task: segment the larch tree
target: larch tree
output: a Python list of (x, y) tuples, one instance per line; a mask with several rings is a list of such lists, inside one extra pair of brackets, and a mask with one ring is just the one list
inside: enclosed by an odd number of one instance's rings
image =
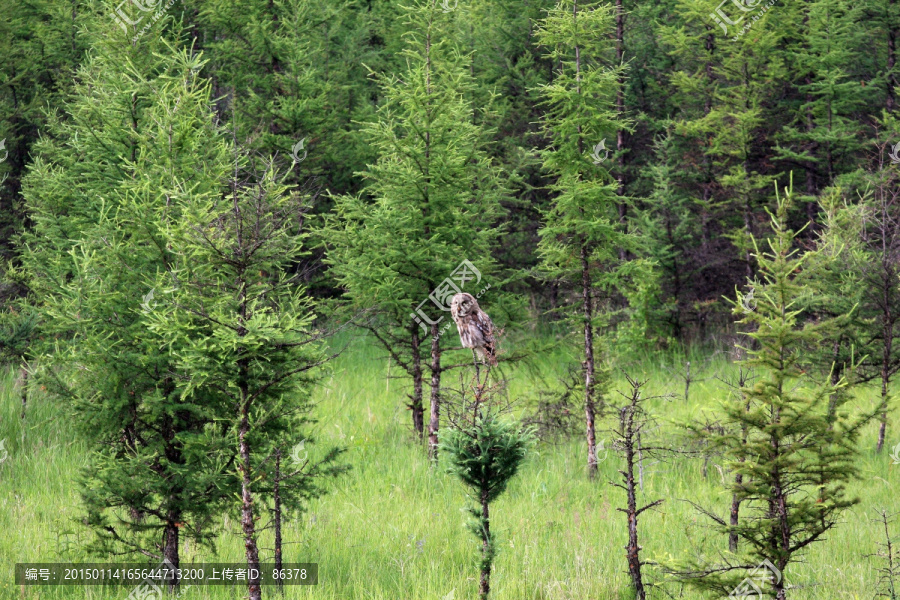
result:
[(767, 242), (768, 248), (754, 251), (760, 270), (752, 285), (753, 297), (739, 293), (734, 312), (754, 342), (742, 364), (757, 375), (741, 390), (742, 402), (726, 401), (721, 408), (723, 428), (706, 436), (722, 454), (730, 471), (744, 476), (729, 485), (743, 512), (736, 525), (701, 507), (724, 533), (735, 534), (743, 543), (739, 555), (724, 555), (724, 564), (693, 564), (680, 572), (695, 587), (726, 594), (758, 588), (780, 600), (787, 598), (786, 570), (805, 551), (839, 523), (842, 515), (858, 501), (849, 495), (846, 485), (858, 476), (857, 445), (860, 429), (872, 416), (849, 417), (848, 379), (843, 377), (836, 382), (812, 369), (804, 369), (805, 349), (840, 323), (841, 317), (805, 323), (801, 317), (813, 291), (799, 279), (800, 273), (811, 264), (812, 252), (799, 255), (795, 245), (796, 233), (786, 225), (791, 198), (789, 191), (779, 199), (772, 219), (773, 235)]
[(363, 61), (373, 64), (379, 57), (365, 41), (371, 27), (369, 12), (350, 1), (294, 0), (278, 2), (255, 0), (236, 3), (225, 0), (189, 1), (191, 21), (202, 35), (204, 52), (210, 59), (209, 71), (218, 97), (217, 111), (234, 129), (242, 143), (264, 154), (281, 154), (287, 157), (295, 156), (298, 162), (290, 171), (289, 180), (295, 183), (318, 187), (337, 193), (355, 190), (359, 184), (353, 175), (371, 156), (358, 131), (358, 121), (369, 119), (375, 109), (368, 96), (373, 86), (367, 79)]
[[(269, 488), (258, 481), (265, 471), (258, 463), (291, 440), (295, 440), (310, 411), (310, 393), (328, 357), (321, 343), (324, 334), (314, 326), (313, 304), (289, 267), (304, 254), (302, 224), (304, 198), (289, 188), (270, 161), (257, 164), (235, 149), (227, 187), (219, 195), (192, 195), (185, 199), (181, 219), (167, 228), (164, 237), (165, 245), (171, 249), (165, 272), (161, 272), (156, 283), (163, 293), (152, 313), (150, 328), (176, 352), (175, 369), (180, 394), (186, 399), (210, 398), (226, 425), (240, 498), (240, 520), (248, 568), (259, 568), (258, 527), (262, 491)], [(249, 598), (261, 599), (261, 579), (248, 578)]]
[(230, 170), (229, 150), (212, 121), (209, 84), (198, 75), (204, 64), (187, 46), (148, 34), (135, 44), (112, 22), (104, 20), (91, 54), (78, 73), (73, 92), (36, 147), (36, 157), (24, 181), (23, 193), (32, 228), (22, 238), (23, 271), (35, 302), (43, 342), (34, 351), (42, 367), (36, 375), (62, 402), (91, 449), (90, 461), (80, 477), (86, 524), (96, 533), (96, 549), (109, 554), (138, 553), (178, 565), (180, 540), (213, 541), (216, 532), (211, 523), (227, 498), (230, 461), (225, 430), (212, 395), (185, 396), (178, 383), (173, 349), (149, 329), (150, 312), (156, 301), (157, 274), (165, 272), (172, 255), (164, 231), (182, 218), (185, 199), (218, 193)]
[(479, 584), (479, 600), (488, 600), (490, 593), (491, 572), (498, 548), (495, 529), (491, 529), (491, 504), (506, 490), (509, 483), (519, 471), (533, 442), (533, 432), (507, 419), (504, 414), (509, 406), (500, 400), (505, 393), (506, 381), (486, 386), (474, 379), (458, 391), (459, 398), (447, 420), (452, 423), (440, 440), (440, 446), (448, 464), (448, 472), (456, 476), (467, 488), (467, 494), (476, 504), (466, 510), (472, 518), (469, 528), (481, 544)]
[(583, 333), (583, 364), (588, 474), (593, 477), (597, 470), (595, 418), (598, 410), (598, 393), (604, 384), (598, 380), (596, 328), (598, 323), (596, 289), (622, 276), (621, 249), (626, 249), (631, 241), (621, 228), (618, 206), (626, 201), (616, 193), (620, 183), (611, 175), (612, 161), (604, 141), (628, 125), (621, 122), (615, 105), (622, 66), (606, 67), (605, 60), (611, 51), (610, 42), (597, 33), (610, 30), (613, 15), (609, 6), (575, 0), (561, 0), (539, 24), (536, 35), (557, 68), (555, 80), (538, 88), (546, 109), (542, 121), (549, 145), (542, 153), (545, 167), (553, 179), (550, 189), (554, 197), (545, 213), (539, 248), (542, 260), (540, 268), (546, 278), (568, 284), (581, 291), (580, 311), (573, 318), (580, 322)]
[(381, 86), (384, 99), (376, 121), (365, 124), (364, 132), (379, 158), (360, 174), (365, 185), (360, 195), (337, 197), (334, 215), (322, 230), (332, 274), (347, 293), (354, 306), (375, 311), (372, 332), (393, 361), (411, 376), (413, 383), (410, 406), (416, 431), (423, 434), (424, 380), (430, 375), (429, 419), (427, 425), (429, 452), (436, 453), (440, 420), (441, 356), (446, 343), (440, 337), (451, 323), (448, 311), (451, 296), (468, 284), (467, 291), (495, 270), (491, 251), (503, 229), (499, 226), (506, 189), (486, 150), (487, 130), (478, 124), (470, 93), (473, 84), (466, 57), (455, 47), (448, 32), (451, 15), (433, 0), (420, 0), (406, 9), (406, 70), (398, 75), (375, 75)]
[(838, 173), (851, 171), (858, 165), (859, 154), (866, 127), (856, 116), (871, 93), (859, 80), (853, 68), (863, 62), (863, 55), (869, 51), (865, 47), (866, 30), (861, 26), (863, 7), (843, 0), (815, 0), (786, 5), (785, 25), (781, 34), (786, 50), (784, 54), (785, 76), (793, 84), (786, 97), (787, 120), (776, 134), (776, 157), (804, 173), (804, 196), (797, 198), (805, 203), (811, 234), (818, 229), (819, 197), (825, 189), (834, 184)]

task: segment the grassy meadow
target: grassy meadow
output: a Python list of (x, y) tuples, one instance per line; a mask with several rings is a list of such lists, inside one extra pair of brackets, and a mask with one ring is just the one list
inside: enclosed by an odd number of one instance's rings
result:
[[(320, 583), (314, 587), (285, 587), (285, 598), (399, 600), (460, 600), (476, 597), (478, 544), (464, 526), (466, 499), (461, 484), (427, 462), (424, 449), (413, 437), (401, 379), (387, 379), (387, 367), (377, 347), (358, 337), (332, 365), (317, 394), (314, 456), (332, 443), (349, 447), (344, 459), (353, 469), (332, 483), (329, 494), (311, 503), (306, 513), (286, 522), (285, 562), (318, 562)], [(585, 445), (580, 437), (556, 444), (538, 444), (507, 492), (492, 507), (492, 527), (499, 536), (499, 551), (492, 578), (492, 597), (498, 600), (630, 600), (624, 550), (627, 533), (624, 515), (615, 509), (624, 504), (624, 493), (607, 482), (617, 476), (620, 460), (611, 449), (601, 453), (600, 478), (592, 482), (585, 475)], [(91, 560), (78, 549), (90, 534), (78, 524), (79, 498), (72, 478), (87, 459), (85, 446), (79, 442), (64, 411), (35, 389), (24, 421), (13, 372), (0, 375), (0, 436), (9, 455), (0, 465), (0, 599), (125, 598), (131, 590), (123, 587), (118, 594), (99, 587), (15, 587), (12, 568), (15, 562), (74, 562)], [(793, 600), (869, 599), (875, 597), (878, 561), (868, 557), (884, 539), (880, 524), (873, 521), (879, 509), (900, 510), (900, 468), (887, 453), (874, 454), (875, 428), (866, 431), (860, 465), (862, 478), (853, 485), (861, 500), (824, 542), (813, 545), (786, 574)], [(685, 499), (725, 514), (730, 500), (714, 457), (704, 480), (701, 459), (679, 456), (665, 462), (647, 465), (643, 501), (666, 498), (662, 506), (641, 516), (640, 531), (644, 559), (657, 561), (704, 555), (713, 556), (728, 544)], [(710, 413), (729, 392), (715, 376), (731, 376), (737, 368), (721, 355), (696, 376), (707, 378), (692, 385), (689, 404), (679, 396), (651, 404), (661, 423), (655, 442), (678, 444), (678, 423)], [(540, 387), (556, 376), (566, 358), (555, 354), (530, 367), (506, 368), (510, 394), (521, 410)], [(182, 544), (182, 560), (189, 562), (241, 562), (244, 558), (236, 513), (224, 516), (216, 555), (191, 544)], [(646, 393), (682, 393), (685, 384), (672, 371), (684, 358), (655, 356), (620, 367), (650, 380)], [(701, 598), (696, 592), (665, 580), (658, 569), (646, 567), (648, 581), (665, 586), (650, 591), (650, 598)], [(183, 599), (241, 599), (245, 587), (196, 587), (183, 591)], [(266, 531), (260, 541), (264, 562), (272, 558), (272, 532)], [(858, 404), (866, 407), (875, 397), (875, 388), (860, 388)], [(892, 429), (887, 440), (892, 448), (900, 439), (900, 431)], [(265, 597), (277, 597), (273, 588), (264, 588)], [(449, 362), (467, 354), (446, 353)], [(623, 389), (621, 375), (614, 386)], [(458, 371), (444, 376), (458, 379)]]

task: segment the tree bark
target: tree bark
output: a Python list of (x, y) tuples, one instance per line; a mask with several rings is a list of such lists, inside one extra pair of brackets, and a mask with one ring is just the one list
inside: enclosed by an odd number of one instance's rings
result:
[(637, 600), (645, 600), (646, 597), (641, 574), (641, 564), (639, 556), (640, 547), (638, 541), (638, 512), (636, 496), (634, 472), (635, 462), (635, 440), (632, 436), (633, 432), (633, 408), (623, 411), (623, 433), (625, 437), (625, 451), (626, 467), (624, 471), (627, 497), (628, 541), (626, 548), (626, 556), (633, 589)]
[[(620, 127), (617, 131), (617, 140), (618, 166), (616, 175), (617, 185), (617, 195), (623, 199), (625, 195), (625, 129)], [(624, 63), (625, 44), (624, 39), (624, 22), (625, 16), (623, 4), (623, 0), (616, 0), (616, 49), (617, 67)], [(626, 82), (624, 75), (620, 74), (617, 82), (616, 107), (617, 117), (620, 124), (625, 120), (625, 99), (624, 90)], [(628, 229), (627, 216), (627, 204), (621, 200), (618, 204), (618, 214), (620, 225), (626, 233)], [(619, 249), (620, 260), (626, 260), (628, 255), (624, 247)]]
[(883, 334), (883, 346), (881, 372), (881, 398), (884, 409), (881, 413), (879, 431), (875, 452), (880, 453), (884, 446), (886, 434), (888, 393), (891, 374), (890, 363), (891, 359), (893, 335), (890, 290), (893, 285), (890, 281), (885, 283), (884, 290), (885, 301), (883, 308), (882, 320)]
[(174, 592), (178, 585), (177, 571), (180, 559), (179, 554), (179, 536), (178, 525), (180, 522), (180, 512), (175, 510), (170, 510), (167, 514), (164, 532), (164, 539), (163, 556), (165, 564), (164, 568), (176, 570), (172, 579), (167, 580), (170, 592)]
[(480, 582), (479, 591), (481, 600), (487, 600), (489, 595), (490, 587), (490, 580), (492, 557), (492, 552), (490, 534), (489, 507), (487, 497), (488, 491), (484, 489), (481, 493), (482, 523), (483, 526), (482, 533), (483, 546), (482, 551), (482, 566), (480, 576)]
[(441, 355), (438, 323), (431, 324), (431, 369), (430, 411), (429, 434), (429, 455), (433, 460), (437, 460), (438, 435), (440, 412), (440, 389), (441, 367), (440, 361)]
[[(807, 161), (806, 168), (806, 194), (812, 198), (816, 198), (818, 189), (817, 180), (816, 165), (814, 161)], [(809, 201), (806, 206), (807, 210), (807, 217), (809, 225), (809, 233), (814, 234), (818, 228), (818, 203), (813, 201)], [(815, 128), (815, 122), (811, 108), (807, 108), (807, 130), (811, 135)], [(814, 97), (810, 94), (806, 94), (806, 101), (811, 105)], [(806, 76), (806, 85), (812, 84), (812, 76)], [(804, 19), (804, 24), (806, 23), (806, 19)]]
[(410, 406), (414, 430), (421, 440), (424, 435), (423, 381), (423, 372), (420, 353), (420, 341), (417, 328), (418, 324), (414, 321), (411, 327), (411, 337), (412, 359), (413, 381), (414, 388)]
[[(281, 447), (276, 449), (275, 458), (275, 475), (273, 483), (273, 497), (274, 509), (273, 513), (274, 527), (274, 560), (276, 572), (280, 572), (283, 567), (282, 540), (282, 513), (280, 489), (281, 473)], [(275, 581), (278, 588), (283, 594), (283, 579), (280, 578)]]
[(588, 448), (588, 474), (590, 478), (595, 477), (598, 469), (597, 464), (595, 421), (594, 386), (594, 366), (592, 312), (591, 281), (588, 258), (588, 249), (586, 243), (582, 243), (581, 252), (582, 283), (584, 330), (584, 351), (585, 397), (586, 437)]
[[(163, 556), (165, 567), (172, 569), (178, 569), (180, 563), (179, 548), (179, 529), (182, 519), (182, 512), (178, 504), (184, 492), (179, 486), (175, 486), (169, 492), (167, 499), (167, 505), (163, 535)], [(171, 464), (184, 464), (181, 446), (176, 436), (175, 427), (175, 417), (183, 418), (183, 415), (164, 415), (161, 432), (165, 443), (163, 452), (166, 460)], [(165, 378), (163, 382), (163, 393), (165, 397), (171, 397), (175, 390), (174, 382), (169, 378)], [(174, 577), (167, 581), (170, 592), (174, 592), (178, 584), (178, 578)]]
[[(736, 527), (739, 522), (739, 513), (741, 502), (737, 494), (733, 494), (731, 503), (729, 523), (732, 528)], [(729, 550), (733, 553), (737, 551), (739, 537), (735, 531), (729, 531)], [(739, 473), (735, 475), (735, 486), (740, 486), (743, 482), (743, 474)]]
[(887, 82), (887, 94), (886, 107), (888, 112), (893, 112), (895, 105), (895, 88), (897, 84), (894, 69), (896, 62), (896, 43), (897, 33), (893, 26), (891, 20), (893, 13), (894, 0), (889, 0), (888, 5), (888, 22), (887, 26), (888, 32), (888, 45), (887, 68), (888, 75)]
[[(242, 390), (241, 399), (239, 434), (239, 449), (242, 492), (241, 501), (241, 521), (248, 569), (253, 570), (258, 574), (260, 565), (258, 549), (255, 538), (255, 525), (251, 484), (252, 480), (251, 451), (247, 438), (250, 428), (246, 390)], [(248, 578), (248, 591), (250, 600), (261, 600), (261, 585), (258, 575)]]

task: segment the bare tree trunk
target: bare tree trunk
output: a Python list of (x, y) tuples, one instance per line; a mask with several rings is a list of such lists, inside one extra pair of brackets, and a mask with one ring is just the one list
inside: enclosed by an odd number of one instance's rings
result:
[(591, 280), (589, 269), (587, 244), (582, 243), (581, 251), (582, 283), (584, 330), (584, 357), (585, 393), (586, 436), (588, 448), (588, 474), (591, 479), (597, 475), (598, 467), (596, 444), (594, 392), (594, 367), (592, 313)]
[[(709, 154), (704, 151), (702, 155), (703, 172), (701, 217), (701, 247), (705, 256), (711, 244), (711, 230), (710, 223), (712, 219), (709, 209), (712, 193), (713, 177), (711, 173), (711, 162)], [(707, 54), (705, 65), (705, 70), (707, 85), (712, 88), (714, 81), (712, 58), (715, 48), (715, 38), (708, 25), (707, 27), (708, 33), (705, 40), (705, 47)], [(712, 94), (708, 92), (705, 97), (704, 106), (704, 115), (710, 115), (712, 103)]]
[(489, 508), (488, 501), (487, 490), (482, 490), (481, 495), (482, 519), (482, 538), (483, 542), (482, 557), (482, 563), (480, 577), (480, 584), (479, 588), (480, 600), (487, 600), (489, 596), (492, 552), (490, 534)]
[[(890, 365), (892, 346), (893, 329), (891, 321), (892, 314), (889, 303), (885, 303), (882, 321), (883, 329), (883, 347), (881, 371), (881, 397), (883, 410), (880, 417), (880, 423), (878, 437), (876, 447), (876, 452), (880, 453), (884, 446), (886, 434), (887, 418), (887, 407), (889, 386), (891, 374)], [(889, 287), (885, 285), (885, 297), (889, 296)]]
[(634, 474), (635, 452), (634, 426), (633, 421), (634, 417), (633, 410), (625, 408), (622, 413), (622, 429), (625, 441), (624, 447), (626, 463), (624, 472), (627, 501), (626, 514), (628, 522), (628, 543), (626, 547), (626, 558), (635, 595), (637, 600), (645, 600), (645, 592), (642, 579), (641, 568), (641, 562), (639, 556), (640, 547), (638, 541), (638, 511), (636, 495)]
[[(274, 509), (273, 513), (274, 527), (274, 558), (275, 568), (277, 572), (281, 572), (283, 567), (282, 540), (282, 511), (280, 490), (281, 472), (281, 458), (282, 452), (280, 447), (276, 449), (275, 458), (275, 475), (273, 483), (273, 495)], [(283, 595), (283, 580), (280, 578), (275, 581), (279, 590)]]
[(166, 517), (166, 523), (164, 529), (164, 536), (163, 557), (166, 564), (166, 568), (175, 570), (172, 579), (167, 580), (170, 592), (174, 592), (178, 584), (177, 571), (179, 567), (179, 536), (178, 525), (180, 522), (180, 511), (170, 510)]
[[(736, 527), (738, 525), (739, 521), (740, 500), (737, 494), (733, 494), (731, 503), (729, 523), (732, 528)], [(736, 553), (738, 545), (739, 537), (735, 531), (729, 531), (729, 550)], [(742, 485), (743, 481), (743, 474), (739, 473), (735, 475), (735, 485), (738, 486)]]
[(686, 361), (685, 382), (685, 389), (684, 393), (685, 403), (689, 402), (689, 391), (691, 380), (690, 361)]
[(434, 322), (431, 326), (431, 379), (430, 402), (429, 443), (429, 455), (433, 460), (437, 460), (438, 432), (439, 428), (440, 406), (440, 402), (441, 354), (438, 324)]
[[(241, 389), (241, 406), (239, 430), (239, 452), (242, 489), (241, 520), (248, 569), (254, 570), (258, 574), (260, 565), (258, 549), (255, 538), (256, 534), (251, 486), (252, 479), (251, 452), (247, 438), (250, 428), (249, 420), (247, 390)], [(248, 579), (248, 591), (250, 600), (261, 600), (261, 585), (258, 575)]]
[(412, 326), (411, 336), (413, 380), (414, 389), (410, 407), (412, 414), (413, 427), (420, 439), (424, 437), (424, 419), (423, 396), (423, 372), (420, 353), (420, 341), (417, 329), (417, 324), (414, 322)]
[[(805, 168), (806, 174), (806, 194), (814, 199), (817, 195), (817, 188), (816, 165), (814, 161), (808, 161)], [(818, 229), (818, 203), (811, 201), (806, 204), (807, 212), (807, 217), (809, 225), (809, 233), (814, 234)], [(815, 122), (811, 108), (807, 108), (807, 131), (811, 133), (815, 128)], [(813, 99), (812, 94), (806, 94), (807, 103), (811, 106)], [(806, 84), (811, 85), (812, 81), (812, 77), (806, 76)], [(808, 19), (804, 18), (804, 25)]]
[(900, 569), (895, 563), (898, 557), (897, 553), (894, 547), (889, 527), (889, 514), (882, 508), (881, 515), (881, 521), (883, 525), (885, 533), (885, 540), (883, 557), (887, 563), (885, 567), (877, 569), (881, 576), (880, 580), (886, 587), (884, 596), (890, 600), (895, 600), (900, 598), (900, 590), (896, 584), (895, 580), (900, 573)]
[(643, 492), (644, 488), (644, 476), (643, 455), (641, 441), (641, 434), (637, 433), (636, 439), (637, 445), (638, 467), (638, 478), (640, 490)]
[[(168, 494), (163, 533), (163, 557), (166, 568), (177, 569), (171, 579), (167, 579), (169, 590), (174, 592), (178, 584), (177, 571), (180, 562), (179, 551), (179, 528), (182, 518), (182, 512), (178, 506), (177, 502), (182, 495), (182, 489), (174, 486)], [(165, 441), (163, 453), (166, 460), (173, 464), (184, 464), (180, 446), (175, 434), (175, 418), (171, 415), (165, 415), (160, 432)], [(163, 382), (163, 395), (168, 398), (174, 391), (174, 385), (171, 379), (167, 378)]]

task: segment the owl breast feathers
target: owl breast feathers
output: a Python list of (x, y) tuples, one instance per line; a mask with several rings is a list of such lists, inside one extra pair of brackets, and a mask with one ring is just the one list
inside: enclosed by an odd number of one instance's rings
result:
[(490, 318), (479, 306), (477, 300), (469, 293), (460, 293), (453, 296), (451, 303), (451, 315), (457, 326), (462, 346), (474, 350), (489, 364), (493, 365), (497, 364), (493, 324)]

